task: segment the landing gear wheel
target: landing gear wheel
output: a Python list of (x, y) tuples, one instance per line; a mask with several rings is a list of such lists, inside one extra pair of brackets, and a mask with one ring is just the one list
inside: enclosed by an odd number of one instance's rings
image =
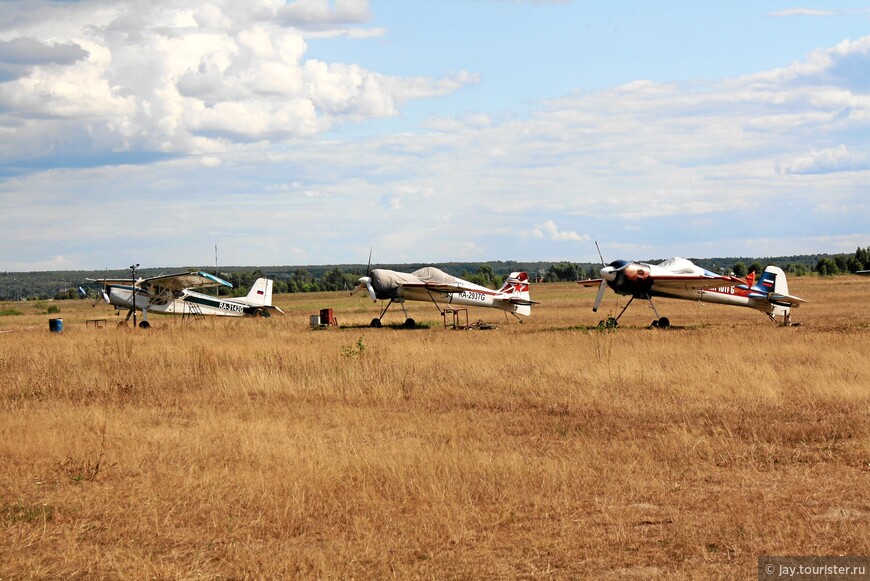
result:
[(650, 326), (652, 328), (658, 328), (659, 326), (659, 321), (657, 320), (653, 320)]
[(658, 320), (658, 326), (661, 328), (667, 328), (670, 326), (670, 322), (668, 318), (664, 317), (663, 317)]
[(370, 323), (370, 327), (375, 328), (381, 328), (382, 326), (381, 320), (378, 318), (373, 318)]
[(149, 329), (150, 327), (150, 323), (147, 321), (141, 321), (138, 326), (139, 326), (140, 329)]
[(407, 318), (404, 323), (402, 327), (409, 329), (414, 329), (416, 326), (416, 321), (412, 318)]

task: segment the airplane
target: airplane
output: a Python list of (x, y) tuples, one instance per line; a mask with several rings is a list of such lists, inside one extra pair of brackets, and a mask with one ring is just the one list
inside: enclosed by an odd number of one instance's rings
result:
[(405, 273), (384, 269), (373, 269), (359, 279), (359, 284), (351, 291), (352, 295), (365, 289), (373, 301), (382, 300), (390, 300), (378, 317), (371, 319), (370, 327), (382, 327), (382, 318), (393, 303), (400, 303), (406, 316), (405, 327), (412, 328), (417, 324), (413, 318), (408, 317), (404, 304), (405, 300), (424, 301), (431, 301), (442, 314), (440, 303), (450, 306), (456, 305), (495, 308), (517, 315), (530, 316), (532, 305), (539, 303), (530, 299), (528, 276), (526, 272), (515, 272), (510, 274), (501, 288), (497, 290), (487, 288), (448, 274), (434, 267), (424, 267), (412, 273)]
[(616, 318), (610, 317), (602, 323), (609, 327), (617, 327), (619, 319), (634, 299), (639, 298), (647, 300), (655, 313), (656, 318), (652, 323), (652, 327), (666, 328), (670, 326), (669, 318), (660, 316), (652, 300), (653, 296), (746, 307), (764, 312), (775, 323), (780, 318), (783, 325), (791, 325), (790, 309), (807, 301), (789, 294), (785, 273), (777, 266), (767, 266), (756, 283), (754, 272), (746, 280), (733, 276), (719, 275), (701, 268), (685, 258), (675, 257), (656, 264), (649, 264), (635, 261), (617, 260), (605, 266), (602, 259), (601, 278), (578, 281), (582, 286), (598, 286), (599, 290), (593, 306), (593, 312), (597, 312), (607, 286), (618, 294), (632, 297)]
[(147, 318), (148, 312), (189, 316), (209, 315), (222, 316), (256, 316), (269, 317), (274, 311), (284, 314), (281, 309), (272, 305), (273, 280), (258, 278), (245, 298), (220, 298), (196, 292), (192, 288), (232, 287), (231, 283), (209, 273), (196, 271), (134, 279), (88, 279), (102, 284), (102, 296), (105, 302), (114, 306), (116, 310), (129, 309), (125, 322), (133, 315), (135, 294), (135, 308), (142, 311), (143, 317), (139, 328), (150, 328)]
[(853, 274), (864, 276), (870, 276), (870, 270), (863, 270), (859, 271), (857, 271)]

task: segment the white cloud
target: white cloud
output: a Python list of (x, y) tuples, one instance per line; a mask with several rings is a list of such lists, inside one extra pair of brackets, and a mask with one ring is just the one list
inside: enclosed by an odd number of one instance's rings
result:
[(829, 16), (839, 14), (839, 11), (807, 8), (794, 8), (790, 9), (787, 9), (771, 12), (771, 16), (777, 17), (798, 16)]
[(315, 28), (338, 24), (357, 23), (368, 21), (370, 15), (369, 0), (333, 0), (334, 7), (330, 6), (330, 0), (296, 0), (282, 6), (278, 11), (278, 16), (283, 23), (295, 26)]
[(850, 153), (847, 147), (842, 144), (835, 148), (812, 151), (806, 155), (794, 158), (781, 164), (779, 171), (785, 174), (803, 175), (810, 174), (823, 174), (847, 171), (863, 171), (870, 170), (870, 156), (863, 154), (856, 154)]
[[(345, 24), (366, 22), (371, 15), (367, 0), (304, 0), (285, 5), (267, 0), (242, 5), (225, 0), (202, 4), (195, 1), (147, 4), (131, 0), (108, 4), (47, 5), (41, 13), (26, 13), (0, 27), (0, 81), (0, 127), (15, 127), (17, 147), (0, 147), (0, 161), (57, 154), (58, 133), (75, 139), (75, 155), (101, 156), (121, 151), (161, 152), (181, 155), (225, 150), (250, 142), (306, 139), (346, 121), (356, 122), (398, 115), (397, 103), (448, 94), (478, 79), (466, 73), (449, 74), (440, 79), (420, 77), (403, 78), (380, 74), (355, 64), (329, 63), (305, 58), (307, 47), (303, 29), (286, 26), (295, 22), (320, 31), (346, 31)], [(99, 134), (101, 138), (88, 140), (86, 136)]]
[(526, 235), (537, 239), (546, 239), (556, 241), (573, 241), (590, 240), (588, 235), (581, 235), (572, 230), (566, 231), (561, 231), (551, 219), (541, 224), (536, 225), (532, 230), (527, 232)]

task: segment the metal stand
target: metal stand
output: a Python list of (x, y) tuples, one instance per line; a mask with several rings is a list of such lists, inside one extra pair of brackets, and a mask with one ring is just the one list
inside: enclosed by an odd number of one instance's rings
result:
[[(447, 315), (452, 314), (452, 329), (465, 329), (469, 328), (468, 309), (464, 308), (452, 308), (448, 307), (441, 312), (445, 330), (448, 326)], [(460, 325), (460, 313), (464, 313), (465, 317), (465, 326)]]

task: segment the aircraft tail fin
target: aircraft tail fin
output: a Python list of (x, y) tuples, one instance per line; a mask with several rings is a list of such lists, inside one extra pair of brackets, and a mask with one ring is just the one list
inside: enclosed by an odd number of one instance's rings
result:
[(509, 295), (508, 301), (514, 306), (513, 312), (519, 315), (530, 316), (531, 312), (531, 306), (538, 303), (530, 299), (528, 275), (524, 272), (514, 272), (509, 275), (498, 292)]
[(788, 323), (790, 319), (790, 308), (799, 306), (799, 304), (806, 301), (798, 297), (790, 295), (786, 275), (781, 268), (774, 266), (768, 266), (761, 275), (757, 282), (752, 286), (752, 290), (763, 293), (770, 303), (770, 310), (768, 314), (773, 318), (782, 317), (783, 322)]
[(252, 306), (272, 306), (272, 297), (273, 281), (265, 278), (260, 278), (255, 281), (245, 299), (246, 303)]

